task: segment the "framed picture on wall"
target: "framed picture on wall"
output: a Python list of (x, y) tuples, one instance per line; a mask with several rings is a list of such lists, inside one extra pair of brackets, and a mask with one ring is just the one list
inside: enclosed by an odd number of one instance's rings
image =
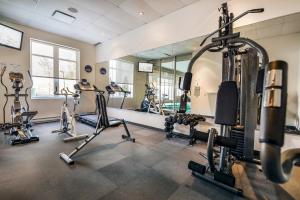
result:
[(3, 46), (19, 50), (21, 50), (23, 36), (23, 32), (6, 25), (0, 23), (0, 45)]

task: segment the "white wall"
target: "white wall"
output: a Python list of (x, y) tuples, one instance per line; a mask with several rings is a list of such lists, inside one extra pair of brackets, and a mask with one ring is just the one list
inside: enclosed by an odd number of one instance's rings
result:
[[(60, 36), (35, 29), (29, 27), (11, 23), (4, 21), (0, 20), (1, 23), (6, 24), (10, 26), (20, 30), (24, 32), (23, 42), (21, 51), (16, 50), (0, 46), (0, 63), (13, 64), (17, 64), (21, 66), (20, 69), (15, 69), (17, 70), (23, 73), (25, 77), (25, 87), (28, 83), (27, 71), (30, 70), (30, 38), (33, 38), (46, 41), (76, 48), (80, 50), (80, 54), (81, 78), (87, 78), (93, 85), (95, 81), (95, 76), (94, 72), (87, 74), (89, 73), (84, 72), (83, 68), (86, 64), (95, 65), (95, 46), (75, 40)], [(32, 100), (29, 97), (29, 103), (31, 107), (31, 110), (37, 110), (39, 113), (37, 118), (48, 117), (52, 117), (59, 116), (60, 108), (63, 100), (40, 100), (36, 99)], [(78, 111), (90, 111), (94, 110), (94, 99), (86, 94), (82, 94), (81, 102), (78, 108)], [(0, 87), (0, 95), (1, 99), (0, 104), (0, 122), (3, 122), (2, 112), (4, 88)], [(6, 72), (6, 77), (5, 82), (9, 87), (11, 90), (11, 84), (7, 79), (9, 72), (14, 69), (8, 68)], [(6, 119), (11, 119), (9, 118), (10, 110), (10, 105), (8, 103), (6, 113)], [(13, 102), (11, 98), (9, 102)], [(12, 90), (9, 92), (13, 92)]]
[[(222, 53), (205, 53), (202, 57), (195, 62), (194, 66), (192, 71), (193, 75), (191, 90), (191, 109), (192, 113), (198, 113), (203, 115), (214, 116), (215, 114), (215, 107), (216, 95), (220, 82), (222, 79)], [(194, 90), (196, 86), (200, 86), (200, 96), (196, 95)]]
[[(201, 0), (170, 14), (160, 18), (152, 22), (111, 40), (107, 41), (97, 47), (96, 61), (100, 62), (125, 56), (130, 55), (147, 50), (175, 43), (197, 37), (205, 35), (209, 33), (217, 28), (217, 22), (219, 14), (218, 9), (224, 0)], [(239, 14), (249, 9), (260, 8), (265, 8), (264, 13), (254, 14), (250, 14), (235, 23), (235, 27), (251, 24), (273, 18), (295, 13), (300, 11), (300, 0), (250, 0), (232, 0), (228, 2), (230, 10), (237, 16)]]

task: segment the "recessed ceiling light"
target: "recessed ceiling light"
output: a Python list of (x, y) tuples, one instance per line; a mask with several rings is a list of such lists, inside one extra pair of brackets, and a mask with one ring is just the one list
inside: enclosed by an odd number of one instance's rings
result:
[(143, 11), (139, 11), (138, 14), (142, 16), (143, 14), (144, 16), (144, 12)]
[(70, 15), (57, 10), (56, 9), (52, 15), (53, 18), (58, 21), (69, 24), (73, 23), (76, 19), (75, 17)]
[(77, 9), (73, 7), (69, 7), (68, 10), (73, 13), (77, 13), (79, 11)]

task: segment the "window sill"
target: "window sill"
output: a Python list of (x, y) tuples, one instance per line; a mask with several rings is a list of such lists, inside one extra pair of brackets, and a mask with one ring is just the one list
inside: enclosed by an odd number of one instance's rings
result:
[[(112, 97), (111, 95), (110, 99), (123, 99), (123, 95), (122, 97)], [(126, 97), (126, 99), (133, 99), (133, 97)]]
[(61, 97), (57, 96), (59, 97), (31, 97), (31, 100), (61, 100), (65, 99), (65, 97)]

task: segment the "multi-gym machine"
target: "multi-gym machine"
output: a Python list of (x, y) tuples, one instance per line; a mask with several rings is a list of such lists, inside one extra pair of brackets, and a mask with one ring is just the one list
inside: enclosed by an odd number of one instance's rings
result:
[[(229, 153), (226, 141), (230, 141), (229, 133), (235, 125), (244, 118), (245, 125), (249, 126), (243, 128), (245, 141), (250, 137), (249, 142), (244, 144), (244, 155), (252, 156), (253, 148), (246, 149), (245, 146), (253, 141), (254, 133), (252, 129), (257, 121), (255, 113), (257, 106), (252, 107), (255, 101), (257, 104), (255, 92), (256, 86), (259, 82), (263, 83), (261, 87), (262, 95), (262, 100), (260, 126), (260, 137), (261, 149), (260, 156), (263, 172), (268, 179), (276, 183), (283, 183), (288, 181), (290, 175), (294, 164), (300, 161), (300, 148), (287, 150), (281, 154), (281, 148), (284, 143), (284, 132), (287, 98), (287, 63), (283, 61), (274, 61), (269, 63), (268, 55), (264, 48), (252, 40), (240, 37), (238, 32), (233, 34), (232, 23), (249, 13), (256, 13), (263, 12), (263, 9), (257, 9), (249, 10), (234, 18), (232, 13), (228, 14), (227, 4), (222, 4), (222, 15), (219, 19), (219, 29), (208, 35), (202, 44), (210, 37), (216, 33), (220, 33), (217, 38), (213, 38), (211, 43), (200, 49), (194, 56), (189, 64), (188, 71), (185, 73), (183, 87), (186, 91), (190, 91), (192, 76), (192, 68), (196, 60), (206, 51), (217, 52), (225, 50), (228, 54), (227, 64), (228, 68), (223, 70), (227, 71), (228, 78), (224, 80), (224, 76), (217, 95), (217, 101), (215, 123), (221, 125), (221, 137), (224, 137), (224, 141), (218, 142), (221, 147), (219, 167), (214, 167), (213, 147), (216, 141), (213, 133), (209, 133), (208, 144), (208, 160), (209, 166), (208, 170), (204, 165), (190, 161), (189, 168), (193, 171), (193, 175), (237, 194), (242, 195), (242, 191), (234, 187), (234, 181), (226, 171), (231, 163), (227, 160)], [(258, 69), (252, 69), (250, 66), (245, 73), (242, 73), (241, 81), (246, 89), (238, 89), (237, 81), (234, 79), (235, 71), (235, 61), (234, 56), (237, 51), (247, 45), (250, 46), (257, 54), (261, 59), (261, 69), (264, 69), (263, 81), (253, 81), (251, 76), (258, 73)], [(254, 59), (250, 56), (248, 61), (256, 63), (258, 59)], [(247, 101), (243, 103), (244, 97), (244, 92), (246, 92)], [(243, 80), (243, 74), (247, 78), (245, 82)], [(244, 105), (240, 110), (239, 105)]]
[[(274, 61), (269, 63), (268, 55), (264, 48), (252, 40), (240, 37), (239, 33), (233, 33), (232, 23), (249, 13), (258, 13), (263, 12), (263, 9), (257, 9), (249, 10), (234, 18), (232, 13), (228, 13), (227, 3), (221, 7), (222, 15), (219, 19), (219, 29), (208, 35), (201, 45), (210, 37), (218, 32), (218, 37), (212, 38), (212, 42), (199, 50), (191, 60), (188, 69), (184, 77), (183, 87), (186, 91), (190, 91), (192, 76), (192, 68), (196, 60), (207, 51), (214, 52), (218, 52), (223, 51), (223, 79), (218, 91), (217, 97), (215, 123), (221, 125), (221, 133), (217, 137), (214, 131), (209, 131), (207, 156), (208, 162), (208, 167), (190, 160), (188, 168), (193, 171), (193, 175), (216, 185), (236, 194), (242, 195), (242, 190), (235, 188), (235, 180), (231, 173), (232, 159), (231, 160), (230, 148), (235, 148), (236, 145), (230, 136), (235, 127), (241, 124), (245, 119), (244, 127), (241, 129), (244, 133), (244, 149), (243, 156), (253, 157), (253, 145), (254, 129), (256, 125), (257, 117), (256, 113), (257, 109), (257, 101), (255, 92), (256, 86), (259, 82), (263, 82), (262, 89), (262, 102), (260, 126), (260, 137), (261, 149), (260, 156), (263, 172), (269, 180), (278, 183), (283, 183), (288, 180), (294, 164), (300, 161), (300, 148), (287, 150), (281, 154), (281, 148), (284, 143), (284, 132), (287, 97), (287, 63), (283, 61)], [(252, 76), (257, 75), (259, 61), (257, 57), (248, 56), (248, 67), (242, 68), (241, 77), (237, 80), (236, 72), (237, 70), (235, 56), (239, 50), (244, 49), (247, 45), (259, 55), (261, 63), (261, 69), (264, 69), (263, 81), (257, 81)], [(214, 146), (218, 144), (221, 148), (219, 155), (219, 166), (216, 166)], [(242, 82), (239, 88), (238, 81)]]
[[(22, 73), (16, 72), (9, 72), (9, 79), (12, 84), (12, 88), (14, 89), (14, 93), (8, 93), (8, 87), (4, 84), (3, 79), (4, 74), (6, 70), (6, 66), (5, 65), (1, 71), (0, 77), (0, 81), (2, 85), (5, 89), (5, 100), (3, 108), (3, 123), (1, 126), (1, 130), (9, 130), (8, 134), (15, 137), (10, 141), (12, 145), (30, 143), (30, 142), (39, 141), (39, 137), (32, 134), (32, 126), (31, 121), (38, 112), (36, 111), (29, 111), (29, 104), (27, 99), (29, 95), (29, 92), (32, 86), (32, 78), (30, 73), (28, 70), (28, 75), (30, 79), (31, 83), (25, 90), (25, 93), (20, 93), (23, 87), (24, 77)], [(11, 107), (11, 123), (6, 123), (6, 108), (9, 98), (9, 97), (13, 97), (14, 101)], [(22, 106), (20, 99), (20, 97), (24, 97), (26, 105), (26, 107)]]

